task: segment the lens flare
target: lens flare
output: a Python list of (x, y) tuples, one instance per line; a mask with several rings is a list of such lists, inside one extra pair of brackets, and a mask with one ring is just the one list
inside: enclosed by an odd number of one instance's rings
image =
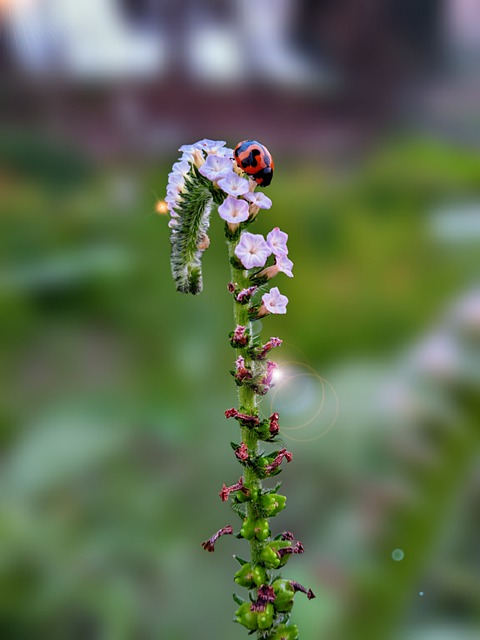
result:
[(164, 215), (168, 214), (169, 209), (167, 203), (163, 200), (159, 200), (156, 202), (155, 209), (156, 213), (160, 215)]
[[(283, 438), (299, 442), (310, 442), (325, 436), (334, 425), (337, 419), (339, 410), (339, 402), (334, 387), (314, 369), (305, 363), (292, 361), (280, 364), (274, 372), (276, 385), (271, 395), (270, 412), (279, 411), (281, 418), (281, 432)], [(299, 438), (289, 434), (290, 432), (304, 430), (308, 427), (315, 431), (321, 428), (321, 432), (309, 437)], [(322, 413), (322, 419), (318, 418)]]

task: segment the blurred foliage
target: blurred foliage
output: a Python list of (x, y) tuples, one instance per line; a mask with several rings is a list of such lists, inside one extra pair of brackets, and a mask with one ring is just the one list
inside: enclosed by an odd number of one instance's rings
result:
[(29, 132), (23, 133), (16, 131), (0, 131), (0, 145), (3, 167), (26, 180), (32, 179), (41, 182), (43, 187), (47, 189), (63, 190), (84, 183), (93, 177), (93, 171), (86, 157), (81, 156), (77, 150), (66, 145), (61, 146), (40, 135)]
[[(212, 244), (204, 259), (205, 292), (198, 299), (176, 295), (169, 271), (169, 244), (166, 220), (154, 213), (155, 200), (162, 197), (171, 159), (155, 166), (120, 163), (93, 168), (78, 154), (25, 134), (19, 137), (0, 135), (6, 161), (0, 175), (2, 198), (0, 245), (0, 327), (2, 358), (0, 557), (0, 636), (7, 638), (165, 638), (179, 640), (196, 637), (199, 628), (211, 629), (215, 637), (242, 638), (244, 632), (231, 623), (234, 604), (228, 601), (234, 567), (228, 540), (219, 548), (214, 561), (200, 550), (200, 542), (233, 518), (215, 498), (222, 483), (231, 481), (235, 462), (229, 459), (230, 427), (225, 425), (221, 413), (235, 402), (235, 390), (227, 373), (232, 360), (226, 337), (231, 327), (228, 270), (221, 225), (212, 220)], [(319, 160), (301, 164), (276, 157), (277, 173), (269, 192), (274, 208), (259, 217), (257, 231), (265, 233), (275, 224), (290, 233), (289, 248), (295, 264), (295, 279), (279, 283), (291, 300), (286, 318), (266, 318), (263, 332), (285, 338), (282, 356), (307, 360), (333, 379), (336, 364), (358, 358), (385, 358), (419, 334), (448, 299), (478, 276), (478, 243), (441, 247), (428, 231), (429, 216), (439, 204), (479, 198), (480, 174), (476, 153), (429, 139), (400, 137), (383, 142), (365, 160), (334, 168)], [(324, 553), (341, 566), (340, 584), (368, 583), (366, 612), (376, 611), (389, 579), (390, 601), (406, 602), (412, 581), (383, 573), (384, 545), (356, 546), (356, 487), (374, 471), (377, 486), (393, 471), (402, 481), (411, 471), (389, 462), (374, 429), (365, 429), (355, 437), (362, 442), (353, 459), (347, 457), (348, 411), (334, 433), (316, 446), (296, 444), (298, 466), (284, 475), (289, 508), (281, 521), (305, 542), (308, 553), (298, 564), (298, 580), (315, 588), (318, 604), (298, 604), (304, 637), (320, 638), (336, 629), (342, 640), (411, 639), (425, 621), (418, 612), (392, 610), (382, 620), (381, 635), (371, 634), (362, 615), (354, 613), (349, 591), (332, 587), (322, 576)], [(445, 440), (436, 474), (456, 482), (457, 450)], [(422, 550), (435, 545), (446, 534), (440, 516), (424, 532)], [(416, 491), (427, 496), (435, 476), (416, 475)], [(397, 527), (409, 541), (420, 524), (404, 519)], [(442, 601), (430, 603), (429, 620), (441, 617)], [(478, 601), (465, 615), (468, 623), (478, 622)], [(438, 490), (434, 497), (440, 514), (445, 495)], [(467, 521), (453, 535), (467, 537)], [(350, 627), (340, 626), (348, 611)]]

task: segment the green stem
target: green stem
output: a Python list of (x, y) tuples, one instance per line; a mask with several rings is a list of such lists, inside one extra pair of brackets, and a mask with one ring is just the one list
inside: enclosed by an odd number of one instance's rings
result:
[[(235, 257), (234, 251), (239, 239), (231, 240), (227, 239), (228, 249), (230, 261), (232, 282), (240, 289), (247, 288), (251, 284), (244, 270), (236, 268), (233, 264)], [(237, 393), (239, 409), (250, 415), (254, 414), (257, 408), (256, 395), (251, 387), (244, 385), (239, 385)], [(249, 335), (252, 336), (252, 324), (248, 312), (248, 305), (238, 303), (234, 298), (234, 318), (235, 326), (240, 325), (245, 326)], [(243, 426), (241, 430), (242, 440), (247, 447), (251, 457), (258, 455), (258, 438), (253, 429)], [(245, 482), (252, 486), (257, 486), (260, 493), (262, 484), (254, 469), (246, 468), (244, 475)], [(251, 558), (252, 562), (258, 561), (260, 549), (265, 545), (254, 538), (250, 542)], [(241, 354), (245, 359), (246, 367), (252, 366), (252, 361), (244, 349), (235, 349), (236, 358)], [(247, 501), (247, 517), (251, 518), (255, 517), (254, 504)]]

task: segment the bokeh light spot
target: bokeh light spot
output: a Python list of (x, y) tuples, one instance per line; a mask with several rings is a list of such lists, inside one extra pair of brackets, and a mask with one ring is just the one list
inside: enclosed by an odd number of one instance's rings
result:
[(393, 560), (398, 562), (403, 560), (405, 555), (403, 550), (399, 548), (397, 548), (393, 550), (391, 556)]

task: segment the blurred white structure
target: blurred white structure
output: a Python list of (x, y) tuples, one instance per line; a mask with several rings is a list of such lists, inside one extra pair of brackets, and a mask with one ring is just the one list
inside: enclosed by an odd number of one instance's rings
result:
[(116, 0), (15, 0), (7, 0), (4, 4), (4, 17), (7, 33), (15, 55), (25, 69), (35, 74), (60, 73), (76, 79), (98, 80), (113, 80), (134, 77), (147, 77), (159, 72), (167, 62), (166, 48), (158, 34), (133, 28), (124, 17)]
[(294, 86), (306, 86), (319, 82), (319, 73), (308, 60), (293, 48), (289, 41), (295, 8), (295, 3), (291, 0), (235, 0), (235, 23), (238, 27), (241, 45), (240, 53), (251, 73), (275, 83), (284, 83)]
[(306, 87), (325, 81), (325, 74), (293, 47), (290, 39), (295, 8), (294, 0), (236, 0), (227, 4), (221, 16), (208, 2), (183, 2), (176, 0), (177, 4), (151, 1), (139, 6), (139, 20), (130, 19), (119, 0), (0, 0), (0, 10), (4, 15), (8, 40), (16, 60), (31, 74), (63, 76), (76, 80), (95, 80), (106, 81), (158, 77), (168, 70), (186, 72), (200, 82), (231, 85), (253, 78), (275, 84)]

